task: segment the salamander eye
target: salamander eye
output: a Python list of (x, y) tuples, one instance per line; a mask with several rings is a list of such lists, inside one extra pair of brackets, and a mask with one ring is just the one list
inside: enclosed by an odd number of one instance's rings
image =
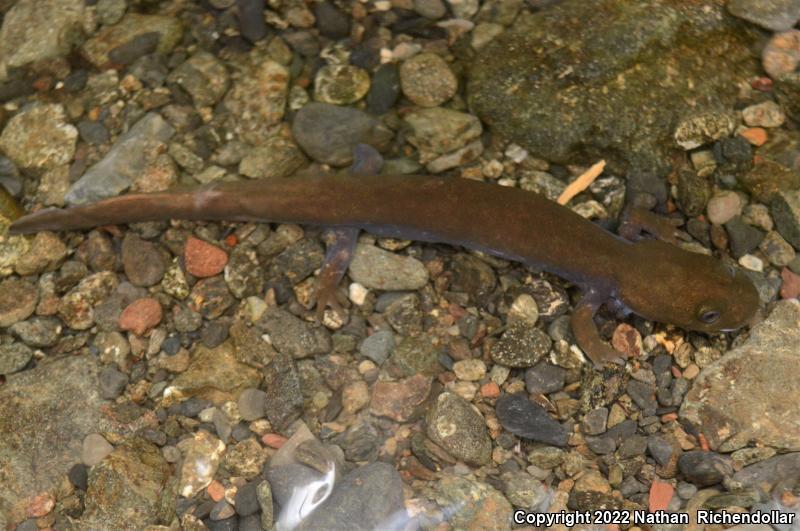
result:
[(712, 324), (719, 320), (721, 314), (720, 311), (712, 309), (704, 308), (699, 312), (698, 316), (699, 320), (706, 324)]

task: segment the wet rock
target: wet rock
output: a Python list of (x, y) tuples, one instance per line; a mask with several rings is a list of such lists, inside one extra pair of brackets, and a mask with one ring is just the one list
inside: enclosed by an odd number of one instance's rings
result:
[(163, 315), (162, 309), (160, 304), (155, 298), (140, 298), (133, 302), (124, 309), (119, 319), (119, 326), (122, 331), (130, 331), (137, 335), (143, 335), (160, 323)]
[(27, 320), (17, 322), (9, 327), (9, 331), (26, 344), (30, 346), (40, 348), (53, 346), (58, 342), (62, 330), (62, 326), (58, 319), (51, 317), (33, 317)]
[(256, 439), (251, 437), (228, 447), (224, 455), (220, 466), (224, 473), (231, 476), (240, 477), (250, 480), (254, 478), (260, 474), (268, 457), (266, 450), (262, 447)]
[(733, 479), (747, 486), (760, 488), (765, 492), (771, 492), (774, 486), (782, 482), (800, 477), (800, 452), (787, 453), (789, 454), (778, 455), (751, 465), (745, 467), (734, 474)]
[(369, 74), (361, 68), (351, 65), (326, 65), (318, 70), (314, 83), (314, 97), (316, 101), (338, 105), (346, 105), (354, 103), (362, 99), (369, 92), (370, 82)]
[(497, 282), (496, 276), (494, 271), (488, 264), (474, 256), (462, 253), (459, 253), (453, 257), (451, 264), (453, 274), (450, 287), (454, 291), (458, 291), (466, 293), (475, 301), (480, 302), (495, 289)]
[(166, 487), (171, 475), (169, 466), (156, 446), (140, 438), (133, 438), (123, 442), (102, 462), (90, 469), (84, 512), (81, 519), (81, 525), (87, 528), (132, 529), (132, 524), (139, 525), (156, 524), (169, 514), (162, 514), (162, 491)]
[(471, 404), (459, 396), (445, 391), (438, 397), (428, 414), (426, 421), (428, 436), (454, 457), (469, 464), (478, 466), (488, 463), (491, 456), (491, 450), (492, 446), (483, 417)]
[(791, 191), (781, 192), (776, 195), (771, 205), (771, 212), (778, 232), (796, 249), (800, 249), (800, 191)]
[(236, 0), (240, 32), (243, 37), (254, 43), (264, 38), (269, 33), (263, 16), (264, 6), (261, 2), (252, 0)]
[(405, 96), (414, 103), (422, 107), (435, 107), (451, 99), (456, 93), (458, 86), (457, 78), (450, 69), (447, 63), (440, 56), (433, 53), (420, 53), (402, 63), (399, 71), (401, 87)]
[(126, 190), (136, 181), (139, 176), (148, 172), (148, 168), (153, 164), (153, 154), (163, 152), (166, 143), (173, 135), (175, 131), (159, 114), (152, 112), (147, 114), (133, 125), (130, 130), (120, 136), (102, 160), (88, 169), (82, 177), (72, 185), (65, 198), (66, 202), (72, 205), (86, 203), (117, 195)]
[(190, 94), (196, 106), (209, 106), (218, 102), (225, 94), (229, 87), (229, 77), (226, 67), (213, 55), (204, 51), (198, 51), (169, 74), (167, 80), (180, 86)]
[(112, 400), (121, 395), (129, 381), (129, 376), (112, 367), (106, 367), (101, 371), (99, 376), (100, 392), (102, 398)]
[(217, 347), (212, 349), (199, 345), (194, 348), (191, 364), (187, 370), (177, 376), (170, 386), (165, 389), (164, 396), (170, 403), (183, 400), (190, 397), (197, 397), (219, 404), (229, 401), (235, 401), (238, 396), (244, 389), (257, 387), (261, 380), (261, 376), (257, 370), (236, 360), (235, 349), (232, 342), (228, 341)]
[(583, 432), (589, 435), (598, 435), (606, 431), (608, 415), (609, 412), (607, 407), (601, 407), (592, 410), (585, 415), (581, 424)]
[(420, 406), (426, 401), (431, 389), (431, 378), (418, 374), (397, 382), (385, 381), (377, 381), (373, 388), (370, 404), (370, 412), (374, 415), (387, 417), (399, 422), (407, 422), (418, 413)]
[(413, 109), (404, 118), (408, 128), (408, 141), (420, 151), (420, 162), (425, 164), (443, 155), (455, 152), (471, 143), (479, 138), (482, 132), (481, 122), (473, 115), (441, 107)]
[(404, 336), (417, 334), (421, 332), (423, 327), (423, 315), (421, 310), (419, 297), (416, 294), (412, 293), (403, 295), (397, 298), (386, 307), (383, 312), (387, 321), (397, 333)]
[(223, 100), (226, 108), (231, 112), (231, 128), (241, 132), (244, 140), (254, 145), (261, 145), (275, 134), (270, 132), (272, 126), (282, 120), (284, 115), (288, 90), (289, 72), (283, 65), (271, 59), (262, 51), (255, 50), (247, 55), (247, 60), (242, 67), (242, 74), (234, 76), (231, 88)]
[(19, 371), (23, 369), (33, 357), (33, 350), (29, 347), (21, 343), (12, 343), (0, 345), (0, 375), (8, 375)]
[(84, 30), (85, 4), (82, 0), (24, 0), (4, 6), (14, 5), (5, 14), (0, 35), (0, 82), (7, 78), (7, 69), (17, 68), (48, 59), (52, 59), (64, 56), (69, 53), (74, 45), (78, 44)]
[(782, 267), (787, 266), (792, 263), (796, 256), (796, 253), (792, 246), (776, 231), (770, 231), (760, 243), (759, 248), (766, 256), (770, 263), (778, 267)]
[(737, 193), (730, 191), (723, 191), (713, 196), (708, 202), (707, 209), (708, 221), (713, 224), (722, 225), (728, 222), (735, 217), (742, 213), (742, 201)]
[(234, 299), (223, 278), (216, 276), (215, 277), (207, 278), (196, 283), (189, 294), (189, 308), (203, 317), (210, 320), (218, 318), (234, 303)]
[(0, 282), (0, 328), (4, 327), (8, 327), (19, 321), (27, 319), (34, 311), (38, 302), (39, 298), (37, 287), (32, 283), (22, 279), (14, 278), (9, 278)]
[(307, 164), (307, 160), (297, 144), (290, 140), (279, 137), (275, 137), (266, 141), (263, 146), (258, 146), (246, 153), (239, 166), (239, 173), (247, 177), (258, 179), (279, 178), (288, 177)]
[(656, 389), (652, 384), (631, 379), (628, 383), (626, 389), (627, 393), (638, 407), (646, 414), (654, 414), (658, 406), (655, 395)]
[(541, 406), (529, 400), (524, 395), (505, 395), (497, 401), (496, 410), (498, 419), (506, 430), (520, 437), (561, 447), (566, 446), (569, 434), (565, 428), (551, 417)]
[(63, 106), (59, 104), (33, 104), (25, 107), (7, 122), (0, 135), (0, 150), (19, 167), (34, 170), (42, 170), (52, 168), (69, 163), (74, 155), (78, 132), (76, 128), (67, 122)]
[(747, 125), (753, 127), (778, 127), (783, 124), (785, 120), (785, 116), (783, 111), (779, 105), (771, 100), (754, 105), (748, 107), (742, 110), (742, 118)]
[(727, 4), (728, 11), (735, 16), (753, 23), (772, 31), (784, 31), (792, 28), (800, 17), (800, 3), (796, 0), (733, 0)]
[(498, 342), (493, 345), (491, 352), (494, 361), (508, 367), (519, 368), (530, 367), (536, 364), (549, 353), (552, 342), (548, 335), (539, 329), (533, 326), (518, 322), (509, 326)]
[(193, 496), (210, 484), (216, 472), (220, 462), (221, 456), (225, 449), (225, 443), (203, 430), (197, 432), (191, 437), (181, 440), (177, 445), (184, 459), (181, 464), (178, 491), (180, 495), (188, 498)]
[(127, 13), (119, 23), (105, 27), (82, 45), (81, 50), (85, 58), (95, 66), (99, 68), (105, 68), (111, 63), (131, 64), (140, 57), (154, 52), (159, 54), (166, 55), (180, 42), (183, 32), (180, 21), (176, 18), (159, 15), (147, 15), (136, 13)]
[(331, 348), (331, 339), (327, 332), (322, 328), (305, 322), (283, 310), (275, 308), (267, 311), (256, 324), (269, 334), (271, 344), (280, 352), (292, 356), (295, 360), (328, 352)]
[[(681, 406), (680, 415), (697, 427), (706, 437), (712, 449), (725, 452), (736, 450), (754, 441), (767, 446), (793, 451), (800, 450), (800, 419), (798, 409), (786, 407), (800, 399), (800, 382), (793, 376), (800, 367), (800, 361), (796, 346), (800, 341), (800, 304), (793, 299), (778, 303), (767, 319), (753, 328), (747, 341), (718, 360), (703, 368)], [(730, 408), (725, 404), (736, 403), (738, 407)]]
[(316, 161), (337, 166), (346, 166), (352, 162), (352, 148), (359, 143), (366, 143), (380, 150), (391, 135), (378, 120), (357, 109), (318, 102), (312, 102), (299, 110), (292, 125), (292, 132), (296, 141), (309, 156)]
[(312, 275), (315, 270), (322, 266), (324, 259), (324, 251), (321, 245), (316, 241), (309, 239), (303, 239), (291, 244), (276, 257), (272, 261), (270, 265), (270, 275), (274, 277), (284, 276), (293, 284), (297, 284), (306, 278)]
[(266, 412), (267, 399), (267, 395), (259, 389), (245, 389), (240, 395), (238, 401), (239, 411), (243, 420), (250, 422), (264, 417)]
[(747, 224), (742, 221), (741, 217), (735, 217), (725, 224), (726, 231), (730, 240), (730, 246), (734, 257), (739, 258), (755, 250), (764, 238), (764, 233), (758, 229)]
[(379, 366), (384, 363), (391, 353), (395, 346), (394, 334), (389, 330), (378, 330), (363, 341), (359, 349), (360, 353), (373, 361)]
[(353, 281), (357, 282), (370, 289), (377, 289), (391, 291), (414, 290), (421, 288), (427, 283), (429, 276), (424, 264), (415, 258), (390, 252), (371, 245), (359, 244), (349, 268), (349, 274)]
[(443, 368), (440, 363), (441, 351), (428, 340), (421, 336), (409, 336), (403, 338), (394, 350), (390, 360), (392, 367), (397, 369), (403, 376), (411, 376), (418, 373), (429, 376), (434, 376), (441, 372)]
[(384, 114), (392, 108), (398, 99), (400, 91), (400, 82), (398, 68), (393, 64), (384, 64), (377, 68), (373, 75), (369, 93), (366, 98), (367, 109), (371, 114), (380, 115)]
[(326, 37), (336, 40), (349, 36), (350, 32), (350, 20), (348, 16), (337, 7), (330, 2), (324, 1), (314, 4), (314, 13), (320, 33)]
[(704, 487), (714, 485), (721, 482), (723, 479), (732, 475), (733, 471), (728, 459), (716, 453), (696, 450), (682, 454), (678, 461), (678, 465), (681, 472), (687, 480), (699, 487)]
[(191, 236), (187, 239), (184, 251), (184, 258), (187, 271), (196, 277), (201, 278), (211, 277), (222, 272), (228, 260), (228, 256), (226, 252), (220, 248), (197, 238)]
[(101, 421), (101, 408), (104, 403), (98, 393), (98, 368), (96, 359), (91, 356), (81, 355), (58, 358), (40, 363), (34, 369), (7, 377), (6, 383), (0, 389), (0, 430), (4, 435), (0, 439), (0, 452), (4, 465), (3, 480), (0, 484), (0, 513), (7, 515), (11, 522), (22, 520), (26, 499), (42, 492), (54, 490), (71, 466), (80, 460), (83, 438), (89, 434), (109, 427)]
[(99, 272), (86, 277), (74, 288), (69, 291), (58, 303), (58, 315), (67, 326), (76, 330), (85, 330), (91, 327), (95, 321), (95, 306), (107, 298), (116, 289), (118, 281), (116, 275), (110, 272)]
[(83, 441), (82, 446), (81, 461), (88, 467), (92, 467), (103, 461), (109, 454), (113, 452), (114, 448), (100, 433), (94, 433), (88, 435)]
[(123, 267), (128, 280), (135, 286), (147, 287), (155, 285), (163, 278), (166, 268), (164, 255), (155, 244), (142, 239), (131, 232), (127, 232), (123, 240), (121, 254)]
[[(556, 162), (573, 163), (577, 157), (591, 158), (591, 153), (614, 151), (619, 154), (610, 161), (611, 167), (627, 167), (636, 172), (654, 171), (662, 176), (670, 167), (669, 155), (673, 145), (671, 128), (676, 117), (697, 116), (731, 106), (736, 97), (736, 80), (746, 72), (756, 72), (750, 53), (750, 37), (724, 15), (722, 5), (702, 5), (680, 0), (665, 3), (650, 1), (622, 5), (612, 0), (595, 3), (567, 0), (533, 14), (520, 14), (513, 26), (482, 49), (470, 73), (468, 92), (470, 107), (498, 133), (527, 149), (532, 155)], [(673, 74), (692, 84), (664, 84), (659, 82)], [(594, 31), (588, 31), (578, 21), (595, 20)], [(632, 109), (636, 109), (637, 120), (619, 120)], [(552, 54), (556, 42), (572, 43)], [(707, 64), (715, 64), (715, 76), (707, 76)], [(690, 109), (685, 103), (690, 98), (699, 104)]]
[(282, 429), (298, 418), (302, 412), (304, 401), (303, 394), (301, 390), (300, 379), (294, 360), (284, 352), (279, 352), (274, 358), (270, 364), (263, 369), (264, 381), (264, 387), (266, 391), (266, 402), (265, 407), (267, 418), (275, 428)]
[(445, 474), (435, 486), (435, 499), (441, 508), (460, 508), (453, 512), (451, 519), (448, 523), (455, 528), (462, 529), (509, 529), (509, 515), (513, 512), (513, 508), (507, 499), (498, 491), (488, 484), (471, 479), (450, 474)]
[(305, 519), (301, 521), (297, 529), (304, 530), (329, 529), (378, 529), (390, 526), (405, 513), (402, 492), (402, 480), (393, 466), (380, 462), (368, 464), (349, 473), (335, 487), (329, 498)]

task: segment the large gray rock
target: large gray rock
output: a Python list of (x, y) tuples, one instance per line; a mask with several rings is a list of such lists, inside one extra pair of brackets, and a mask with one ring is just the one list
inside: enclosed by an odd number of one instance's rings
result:
[(0, 387), (0, 486), (0, 512), (9, 516), (10, 523), (24, 519), (23, 511), (27, 500), (41, 493), (54, 490), (72, 465), (81, 462), (82, 441), (89, 434), (106, 429), (101, 417), (101, 406), (106, 403), (99, 395), (98, 368), (96, 361), (92, 356), (70, 356), (42, 363), (34, 369), (9, 376), (6, 384)]
[[(566, 0), (534, 14), (520, 15), (512, 27), (481, 50), (470, 73), (467, 96), (472, 109), (497, 133), (525, 147), (531, 154), (565, 164), (607, 158), (613, 170), (627, 170), (664, 175), (670, 166), (670, 153), (677, 148), (673, 135), (678, 124), (684, 119), (730, 108), (735, 100), (738, 83), (759, 72), (750, 50), (751, 36), (725, 10), (723, 0), (649, 0), (622, 2), (615, 0)], [(713, 65), (713, 75), (709, 75), (709, 65)]]
[(750, 338), (742, 345), (703, 369), (682, 405), (680, 415), (693, 424), (705, 435), (712, 449), (723, 452), (733, 451), (753, 442), (790, 451), (800, 451), (800, 408), (796, 407), (800, 400), (800, 348), (800, 301), (786, 300), (778, 303), (767, 319), (752, 329)]

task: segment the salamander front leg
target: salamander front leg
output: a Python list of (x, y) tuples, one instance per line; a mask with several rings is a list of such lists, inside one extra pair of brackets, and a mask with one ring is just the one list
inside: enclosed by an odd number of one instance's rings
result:
[(606, 363), (624, 363), (619, 353), (602, 339), (593, 320), (594, 315), (607, 297), (603, 294), (595, 291), (589, 291), (584, 296), (573, 313), (571, 319), (571, 326), (577, 342), (579, 346), (596, 367), (601, 367)]
[(683, 224), (683, 220), (665, 217), (639, 207), (627, 207), (622, 215), (618, 232), (620, 236), (631, 241), (637, 241), (640, 237), (642, 231), (647, 232), (659, 239), (672, 244), (678, 245), (678, 235), (682, 233), (676, 228)]

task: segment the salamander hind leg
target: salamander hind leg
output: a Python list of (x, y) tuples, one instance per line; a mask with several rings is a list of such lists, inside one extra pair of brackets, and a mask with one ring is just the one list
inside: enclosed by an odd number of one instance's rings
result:
[[(342, 304), (346, 301), (339, 291), (339, 285), (353, 258), (360, 229), (344, 227), (331, 230), (327, 234), (330, 240), (327, 246), (326, 258), (321, 268), (317, 279), (316, 296), (316, 315), (317, 321), (321, 321), (325, 311), (329, 307), (341, 316), (345, 314)], [(358, 175), (375, 175), (381, 170), (383, 163), (383, 158), (373, 147), (363, 144), (358, 144), (353, 150), (354, 160), (349, 172)]]
[(639, 207), (627, 207), (623, 213), (618, 232), (620, 236), (631, 241), (636, 241), (640, 239), (641, 233), (643, 231), (648, 233), (663, 241), (676, 245), (678, 244), (678, 238), (682, 233), (677, 227), (682, 225), (683, 221), (679, 219), (665, 217)]

